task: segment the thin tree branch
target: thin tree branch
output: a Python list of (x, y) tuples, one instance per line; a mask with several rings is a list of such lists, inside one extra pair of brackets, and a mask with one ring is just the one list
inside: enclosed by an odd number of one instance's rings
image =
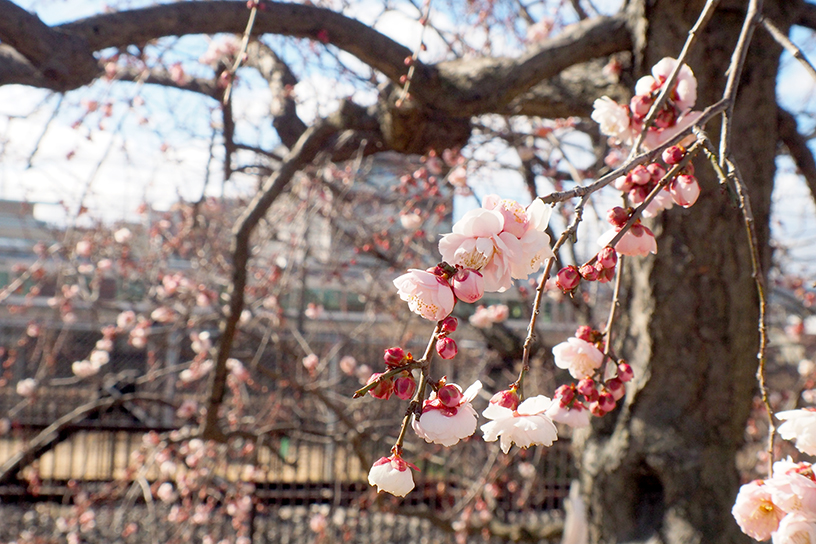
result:
[(799, 133), (797, 129), (797, 125), (795, 117), (790, 113), (779, 107), (777, 111), (778, 119), (778, 127), (780, 139), (787, 149), (790, 155), (794, 161), (800, 174), (804, 177), (813, 198), (816, 202), (816, 162), (804, 136)]

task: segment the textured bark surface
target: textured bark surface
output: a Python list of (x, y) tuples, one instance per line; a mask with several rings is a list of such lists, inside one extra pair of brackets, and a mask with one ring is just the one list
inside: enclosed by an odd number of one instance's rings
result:
[[(758, 305), (746, 235), (739, 211), (733, 208), (704, 159), (695, 164), (703, 191), (699, 201), (689, 210), (675, 209), (663, 214), (655, 228), (660, 253), (654, 258), (631, 260), (622, 301), (618, 336), (626, 339), (615, 350), (629, 358), (636, 373), (623, 406), (594, 429), (582, 447), (583, 484), (589, 491), (594, 543), (644, 542), (672, 544), (748, 542), (729, 514), (739, 483), (734, 458), (742, 442), (755, 385)], [(749, 189), (764, 258), (768, 262), (768, 220), (777, 138), (775, 87), (780, 49), (765, 33), (757, 32), (750, 48), (738, 94), (733, 127), (733, 149)], [(698, 105), (710, 104), (722, 96), (729, 59), (745, 16), (745, 2), (723, 2), (688, 60), (698, 79)], [(642, 51), (643, 67), (649, 67), (665, 56), (676, 56), (704, 1), (657, 0), (642, 6), (649, 22), (646, 32), (647, 48)], [(764, 12), (787, 28), (792, 16), (784, 11), (785, 2), (767, 2)], [(708, 132), (718, 142), (719, 126), (708, 126)]]

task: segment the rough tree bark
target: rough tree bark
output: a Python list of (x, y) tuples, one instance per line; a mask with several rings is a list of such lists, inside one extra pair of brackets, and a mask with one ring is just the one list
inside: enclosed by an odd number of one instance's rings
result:
[[(628, 357), (636, 373), (623, 406), (611, 417), (604, 418), (582, 445), (582, 482), (589, 494), (593, 543), (643, 542), (672, 544), (748, 542), (729, 513), (739, 484), (734, 458), (741, 445), (755, 387), (758, 304), (746, 235), (739, 212), (717, 186), (717, 180), (704, 158), (695, 165), (704, 192), (693, 208), (663, 214), (656, 226), (659, 251), (655, 259), (630, 259), (621, 304), (617, 352)], [(770, 257), (768, 220), (777, 146), (775, 91), (780, 49), (764, 32), (756, 32), (747, 57), (736, 103), (733, 146), (751, 197), (766, 271)], [(721, 97), (726, 79), (725, 71), (745, 17), (747, 2), (722, 2), (689, 59), (699, 82), (698, 104), (709, 104)], [(664, 56), (676, 56), (705, 1), (658, 0), (631, 7), (642, 9), (648, 23), (641, 53), (643, 73)], [(793, 19), (784, 0), (765, 2), (764, 13), (787, 29)], [(709, 125), (708, 131), (716, 140), (719, 126)]]

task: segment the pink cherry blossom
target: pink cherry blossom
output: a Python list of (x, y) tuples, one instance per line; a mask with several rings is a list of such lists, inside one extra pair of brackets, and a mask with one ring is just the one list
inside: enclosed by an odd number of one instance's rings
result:
[(481, 426), (486, 443), (500, 439), (500, 447), (504, 453), (508, 453), (513, 443), (524, 449), (535, 444), (550, 446), (557, 438), (557, 430), (553, 422), (545, 412), (552, 403), (551, 399), (541, 394), (527, 399), (520, 404), (516, 410), (503, 407), (496, 403), (490, 403), (482, 414), (492, 421)]
[(521, 247), (517, 237), (508, 232), (504, 232), (504, 217), (499, 211), (479, 208), (468, 212), (453, 225), (452, 233), (444, 235), (439, 241), (439, 249), (444, 261), (450, 264), (480, 271), (485, 278), (485, 290), (489, 292), (504, 291), (512, 285), (511, 266), (513, 260), (520, 258)]
[(501, 199), (496, 195), (489, 195), (483, 199), (483, 208), (490, 210), (494, 210), (500, 213), (503, 218), (503, 230), (512, 234), (518, 238), (522, 237), (528, 229), (529, 218), (524, 207), (514, 200), (510, 199)]
[(408, 494), (415, 486), (410, 468), (413, 466), (405, 461), (397, 453), (389, 457), (383, 457), (374, 463), (368, 474), (369, 485), (376, 486), (378, 492), (384, 491), (393, 495), (402, 497)]
[(784, 422), (779, 426), (778, 431), (781, 437), (786, 440), (794, 441), (797, 448), (800, 451), (809, 455), (816, 455), (816, 409), (806, 408), (804, 409), (784, 411), (776, 414), (776, 418)]
[(674, 202), (685, 208), (692, 206), (696, 201), (700, 193), (700, 187), (695, 177), (688, 175), (680, 175), (673, 180), (669, 186), (669, 191)]
[(607, 96), (604, 96), (595, 100), (593, 104), (593, 111), (590, 117), (600, 125), (600, 131), (604, 134), (626, 143), (631, 137), (629, 111), (627, 107), (619, 104)]
[(552, 350), (555, 360), (555, 364), (560, 368), (569, 370), (570, 374), (576, 379), (581, 379), (587, 376), (592, 376), (597, 368), (599, 368), (603, 360), (603, 353), (590, 343), (575, 337), (571, 337), (566, 341), (555, 346)]
[(591, 418), (589, 409), (582, 403), (576, 400), (569, 406), (564, 404), (556, 398), (551, 404), (545, 413), (552, 421), (564, 424), (574, 428), (578, 428), (589, 427)]
[(132, 234), (130, 230), (126, 228), (120, 228), (113, 233), (113, 237), (116, 242), (120, 244), (124, 244), (128, 242), (132, 239)]
[(793, 463), (790, 458), (774, 463), (772, 478), (764, 481), (775, 505), (788, 513), (795, 512), (806, 516), (810, 519), (816, 520), (816, 483), (812, 478), (813, 471), (810, 463)]
[(454, 294), (459, 300), (468, 303), (472, 303), (482, 298), (485, 290), (483, 275), (474, 269), (462, 269), (457, 271), (452, 280), (452, 286)]
[[(655, 238), (651, 230), (639, 223), (635, 223), (623, 236), (614, 247), (618, 254), (629, 256), (645, 256), (651, 253), (656, 254), (657, 250), (657, 246)], [(603, 247), (607, 246), (617, 234), (621, 230), (616, 228), (606, 232), (599, 237), (598, 244)]]
[[(684, 63), (677, 76), (674, 92), (670, 96), (680, 112), (684, 112), (694, 106), (697, 96), (697, 82), (692, 70)], [(636, 84), (635, 89), (636, 95), (647, 95), (659, 89), (666, 81), (677, 64), (677, 59), (666, 57), (653, 66), (650, 76), (643, 76)]]
[(785, 516), (785, 512), (773, 503), (769, 489), (762, 481), (753, 481), (741, 487), (732, 510), (732, 514), (743, 532), (747, 535), (757, 540), (767, 540), (778, 527), (781, 519)]
[(439, 321), (451, 313), (455, 303), (454, 293), (451, 287), (444, 279), (429, 272), (411, 268), (407, 273), (395, 279), (393, 283), (397, 287), (400, 298), (408, 303), (410, 310), (424, 318), (433, 321)]
[(816, 543), (816, 524), (811, 517), (810, 519), (797, 513), (788, 513), (781, 521), (777, 530), (772, 535), (772, 540), (773, 544), (811, 544)]
[[(459, 404), (455, 406), (446, 406), (437, 399), (435, 393), (424, 402), (421, 417), (414, 420), (412, 426), (419, 437), (430, 443), (436, 443), (449, 447), (470, 436), (475, 432), (477, 424), (477, 415), (471, 404), (471, 402), (482, 388), (481, 382), (477, 381), (463, 393)], [(460, 387), (455, 384), (448, 384), (455, 387), (461, 391)]]

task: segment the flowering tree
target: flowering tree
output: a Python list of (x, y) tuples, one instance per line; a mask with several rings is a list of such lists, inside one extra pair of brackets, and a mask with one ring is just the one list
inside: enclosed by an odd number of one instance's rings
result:
[[(790, 26), (816, 27), (816, 9), (804, 2), (632, 1), (613, 14), (588, 16), (581, 1), (546, 15), (523, 5), (494, 3), (419, 9), (420, 26), (446, 43), (440, 59), (423, 61), (423, 44), (407, 47), (336, 9), (308, 4), (208, 2), (173, 4), (106, 13), (52, 27), (8, 1), (0, 2), (0, 80), (64, 92), (90, 84), (97, 76), (171, 86), (212, 97), (222, 104), (226, 174), (240, 146), (231, 127), (232, 90), (246, 69), (261, 73), (274, 96), (272, 115), (285, 155), (275, 155), (270, 174), (236, 220), (229, 242), (228, 286), (197, 439), (224, 443), (232, 430), (220, 411), (232, 379), (243, 374), (231, 355), (247, 303), (253, 234), (301, 170), (328, 159), (339, 161), (384, 151), (425, 155), (425, 172), (415, 176), (430, 192), (442, 177), (463, 189), (480, 156), (452, 151), (504, 139), (515, 147), (532, 205), (487, 195), (478, 209), (466, 213), (438, 243), (440, 264), (427, 270), (413, 268), (393, 282), (409, 310), (432, 322), (426, 351), (416, 358), (398, 345), (385, 352), (385, 366), (359, 393), (386, 399), (393, 394), (409, 402), (396, 442), (370, 469), (369, 481), (378, 488), (402, 496), (413, 488), (411, 461), (402, 449), (410, 426), (425, 441), (453, 447), (476, 431), (478, 382), (465, 389), (441, 377), (432, 358), (457, 358), (455, 305), (478, 302), (484, 292), (500, 292), (532, 276), (537, 288), (517, 379), (491, 398), (482, 427), (485, 440), (499, 440), (501, 449), (551, 444), (558, 434), (554, 422), (585, 428), (593, 415), (592, 431), (579, 435), (583, 488), (588, 499), (592, 541), (737, 542), (742, 533), (789, 542), (813, 528), (812, 512), (800, 512), (757, 483), (736, 503), (737, 527), (730, 513), (739, 482), (734, 461), (751, 407), (757, 366), (764, 398), (766, 274), (770, 264), (769, 213), (778, 143), (782, 141), (816, 189), (813, 160), (789, 113), (776, 106), (775, 88), (781, 53)], [(555, 363), (575, 380), (554, 391), (530, 391), (527, 386), (539, 307), (551, 274), (563, 291), (579, 295), (592, 282), (615, 284), (605, 324), (591, 323), (554, 350)], [(340, 58), (332, 67), (361, 86), (381, 84), (373, 106), (344, 99), (335, 111), (306, 123), (298, 115), (293, 89), (296, 79), (279, 42), (249, 39), (260, 34), (307, 39), (310, 46)], [(243, 41), (213, 52), (207, 77), (190, 74), (136, 46), (166, 37), (218, 32), (244, 33)], [(612, 183), (625, 200), (605, 214), (611, 227), (585, 262), (556, 263), (566, 242), (577, 236), (587, 202)], [(564, 130), (586, 130), (600, 160), (582, 171), (560, 150)], [(480, 33), (477, 41), (439, 23), (450, 15), (474, 22)], [(807, 439), (797, 415), (788, 413), (784, 437), (796, 437), (807, 453)], [(556, 240), (547, 233), (551, 205), (568, 218)], [(759, 526), (740, 521), (745, 503), (770, 513)], [(492, 47), (499, 35), (518, 46), (511, 56)], [(76, 369), (77, 376), (102, 363), (98, 354)], [(788, 478), (811, 470), (786, 465), (778, 470)], [(512, 41), (521, 26), (529, 30), (525, 43)], [(409, 224), (423, 217), (410, 210), (403, 215)]]

